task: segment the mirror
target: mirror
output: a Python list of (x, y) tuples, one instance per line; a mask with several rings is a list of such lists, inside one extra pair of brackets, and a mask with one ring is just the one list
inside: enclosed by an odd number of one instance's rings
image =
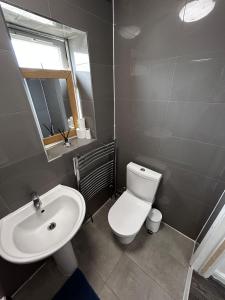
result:
[(78, 127), (77, 120), (78, 119), (77, 115), (75, 94), (71, 71), (65, 70), (60, 70), (28, 69), (20, 68), (21, 72), (26, 81), (27, 86), (32, 100), (32, 104), (38, 120), (44, 145), (46, 145), (54, 143), (63, 139), (62, 133), (69, 137), (76, 135), (76, 128)]
[[(76, 29), (24, 10), (9, 4), (0, 1), (0, 5), (2, 10), (19, 68), (24, 79), (25, 88), (37, 128), (44, 147), (45, 152), (49, 161), (59, 157), (68, 152), (92, 141), (96, 136), (95, 115), (93, 101), (93, 94), (89, 55), (87, 32)], [(65, 143), (68, 132), (70, 140)]]

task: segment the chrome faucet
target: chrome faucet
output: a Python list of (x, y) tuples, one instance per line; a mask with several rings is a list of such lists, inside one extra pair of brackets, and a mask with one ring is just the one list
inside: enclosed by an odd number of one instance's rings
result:
[(39, 210), (41, 208), (41, 204), (42, 204), (38, 195), (36, 192), (34, 192), (31, 194), (32, 198), (33, 204), (36, 210)]

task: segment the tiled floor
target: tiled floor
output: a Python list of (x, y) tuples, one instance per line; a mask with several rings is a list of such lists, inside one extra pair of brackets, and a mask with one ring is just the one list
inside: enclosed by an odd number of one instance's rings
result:
[[(112, 204), (112, 200), (109, 200), (106, 204), (94, 217), (94, 223), (89, 222), (83, 226), (72, 242), (79, 262), (79, 266), (86, 276), (90, 283), (102, 300), (167, 300), (171, 299), (178, 300), (182, 300), (188, 268), (188, 263), (192, 252), (193, 246), (193, 242), (166, 225), (162, 224), (160, 231), (156, 234), (150, 236), (143, 227), (133, 243), (127, 246), (123, 246), (117, 243), (111, 232), (107, 219), (108, 210)], [(42, 269), (14, 298), (16, 300), (49, 300), (65, 281), (58, 271), (53, 261), (50, 258)]]

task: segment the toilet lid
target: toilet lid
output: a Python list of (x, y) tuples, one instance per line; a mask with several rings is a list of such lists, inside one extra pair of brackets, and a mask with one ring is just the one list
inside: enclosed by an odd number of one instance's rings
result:
[(108, 218), (109, 223), (113, 231), (120, 236), (128, 236), (136, 234), (140, 229), (146, 219), (148, 214), (151, 209), (151, 203), (140, 199), (135, 196), (128, 191), (125, 191), (114, 204), (109, 211)]

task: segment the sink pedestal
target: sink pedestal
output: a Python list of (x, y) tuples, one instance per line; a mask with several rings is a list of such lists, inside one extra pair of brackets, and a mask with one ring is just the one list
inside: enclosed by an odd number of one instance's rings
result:
[(72, 275), (72, 274), (78, 266), (77, 258), (76, 258), (71, 242), (66, 243), (63, 247), (53, 254), (53, 256), (59, 269), (63, 274), (63, 275), (68, 276)]

